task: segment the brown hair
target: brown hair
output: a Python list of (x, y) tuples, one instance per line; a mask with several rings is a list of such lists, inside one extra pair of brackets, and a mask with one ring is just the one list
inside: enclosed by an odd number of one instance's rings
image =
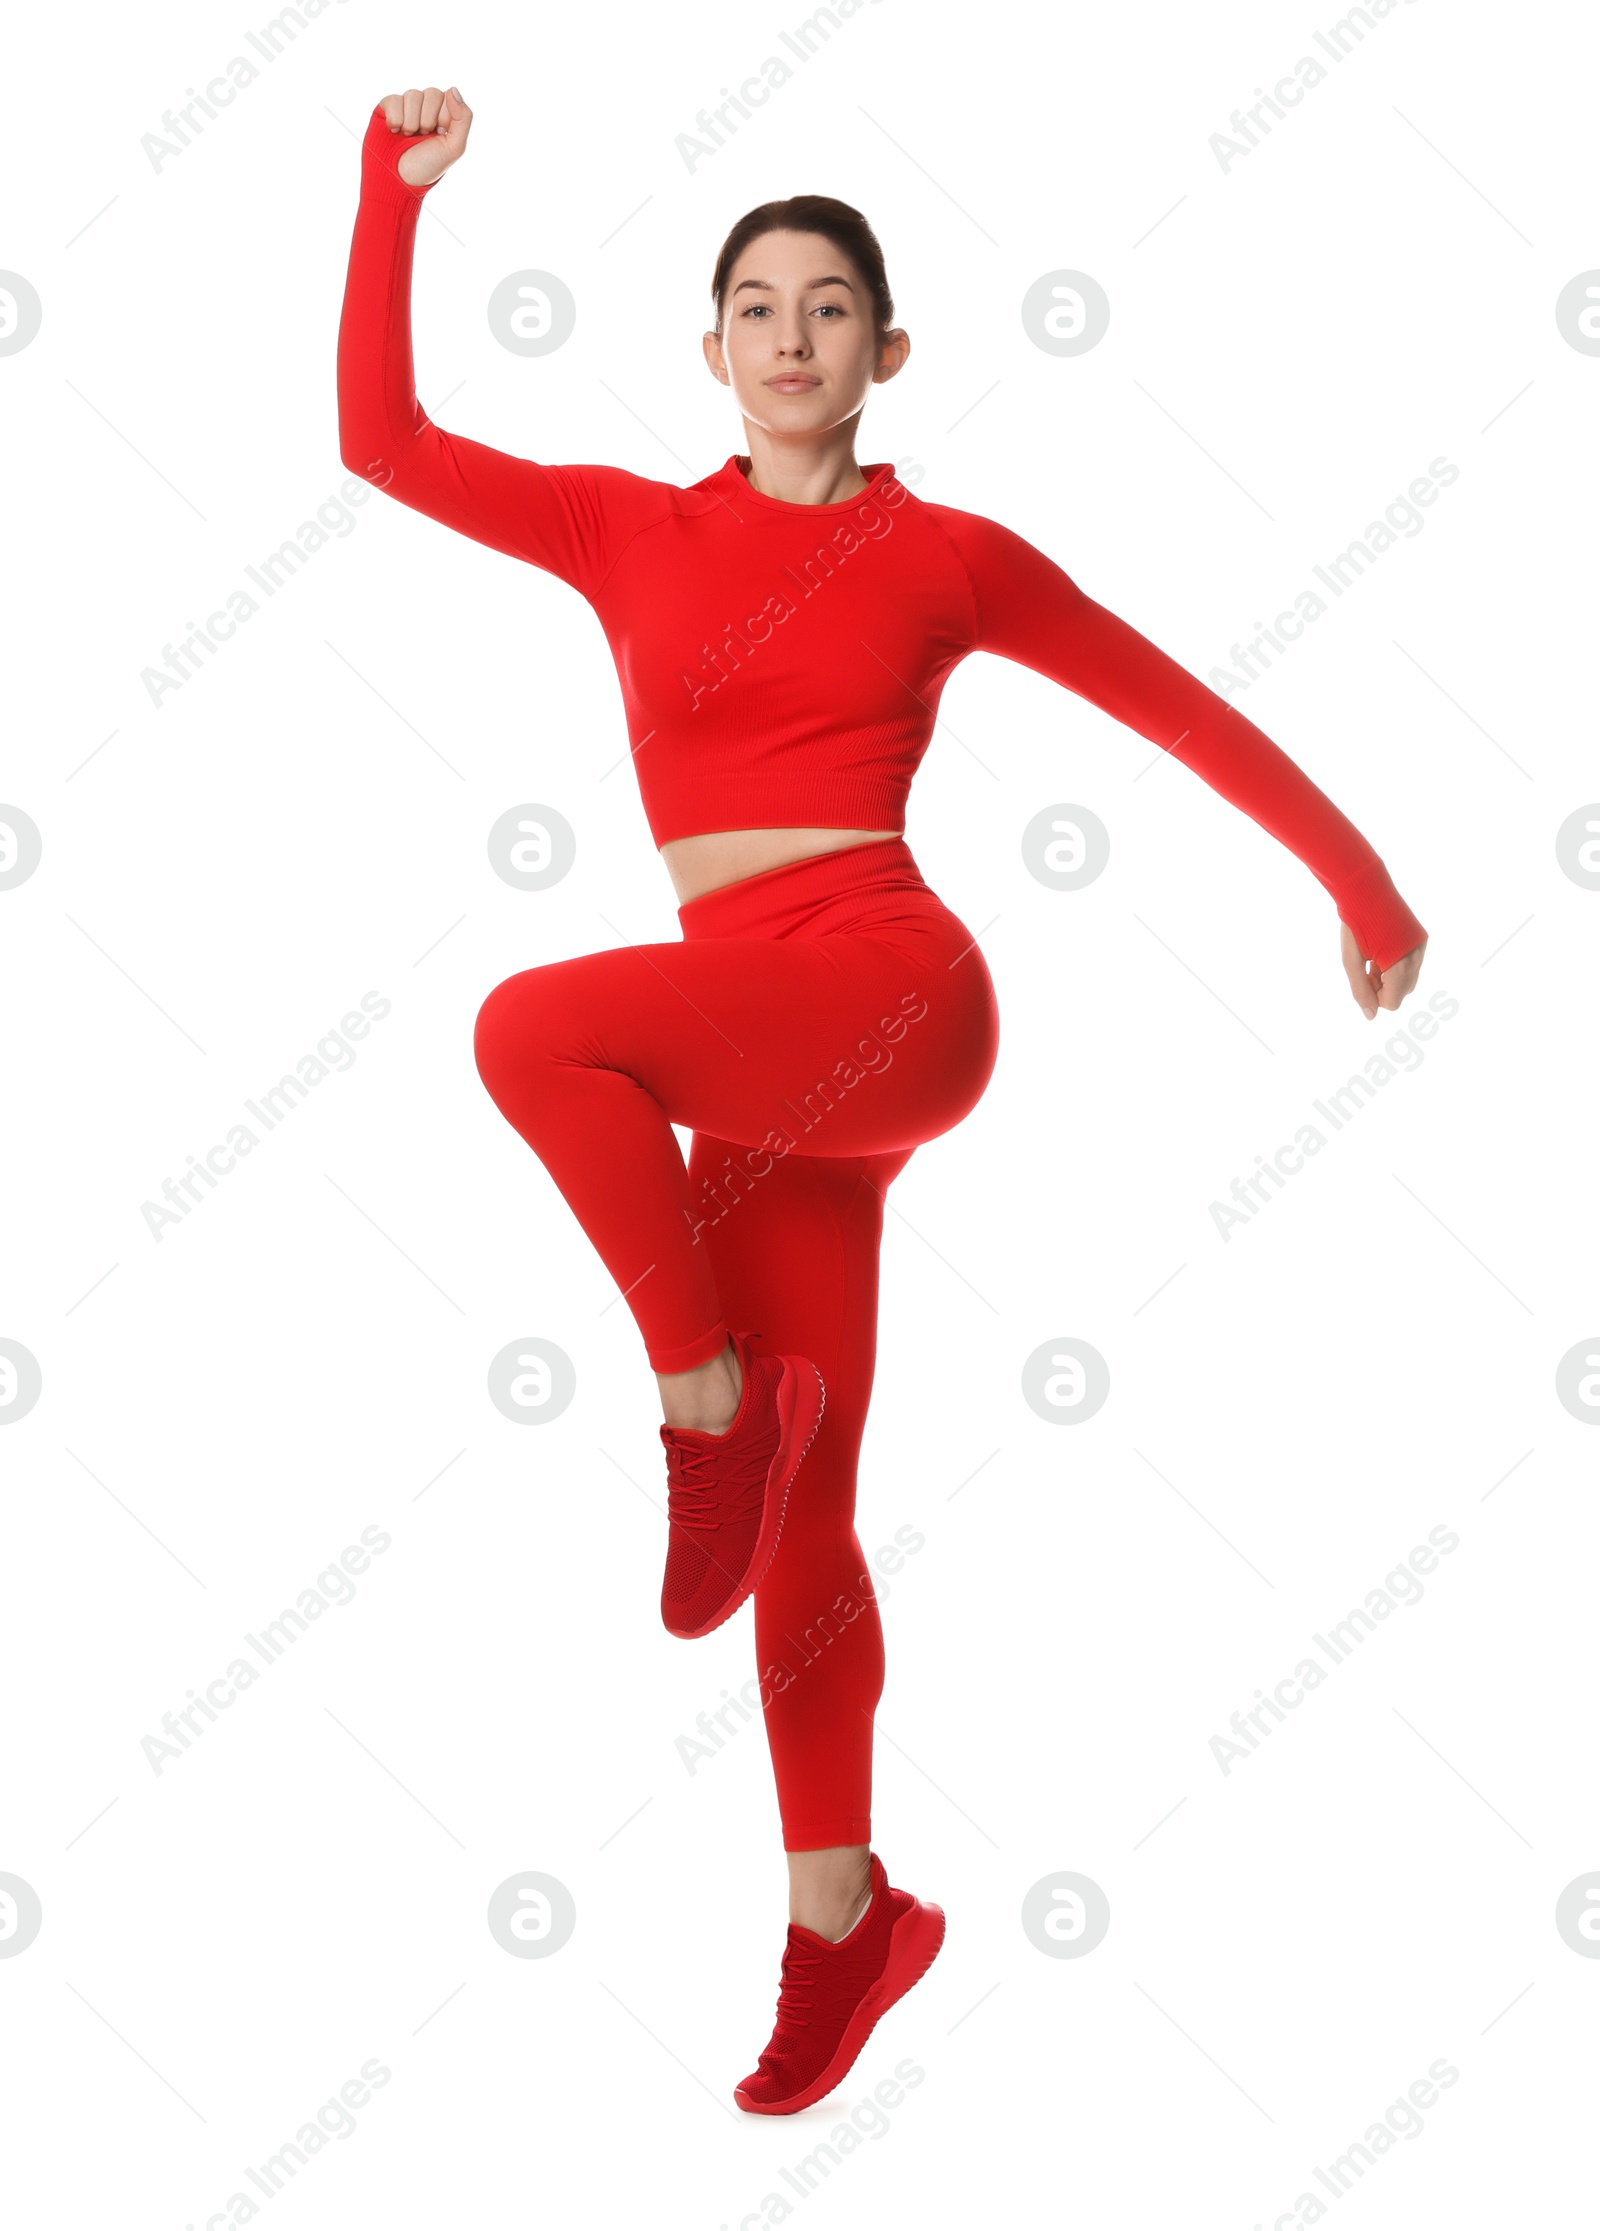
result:
[(718, 256), (711, 287), (716, 313), (716, 332), (721, 336), (726, 293), (734, 267), (746, 247), (764, 235), (777, 230), (817, 234), (825, 238), (851, 260), (866, 283), (872, 307), (876, 336), (880, 339), (893, 323), (894, 305), (886, 275), (882, 248), (870, 224), (859, 211), (831, 197), (807, 194), (767, 203), (747, 213), (731, 229)]

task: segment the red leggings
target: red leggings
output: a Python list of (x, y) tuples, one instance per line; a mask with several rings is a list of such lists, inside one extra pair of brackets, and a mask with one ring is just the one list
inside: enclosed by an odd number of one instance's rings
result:
[[(918, 1145), (955, 1125), (979, 1099), (996, 1057), (997, 1021), (991, 980), (974, 940), (925, 885), (904, 842), (883, 839), (765, 873), (691, 901), (680, 910), (684, 942), (610, 951), (524, 971), (499, 984), (480, 1009), (474, 1043), (480, 1075), (501, 1111), (538, 1154), (626, 1297), (656, 1371), (684, 1371), (721, 1353), (729, 1325), (816, 1363), (827, 1389), (823, 1422), (795, 1484), (778, 1551), (754, 1597), (759, 1686), (787, 1850), (869, 1843), (872, 1719), (883, 1681), (882, 1628), (854, 1526), (855, 1477), (874, 1369), (878, 1253), (884, 1190)], [(671, 1126), (695, 1132), (687, 1168)]]

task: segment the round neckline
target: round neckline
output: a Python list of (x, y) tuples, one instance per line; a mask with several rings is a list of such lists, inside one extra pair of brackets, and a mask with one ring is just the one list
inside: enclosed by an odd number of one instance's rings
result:
[(875, 497), (884, 478), (892, 473), (892, 464), (888, 462), (874, 463), (861, 468), (868, 484), (850, 498), (828, 503), (795, 502), (775, 498), (753, 487), (741, 465), (741, 453), (733, 453), (727, 460), (720, 476), (728, 476), (744, 496), (752, 502), (779, 512), (822, 516), (855, 509)]

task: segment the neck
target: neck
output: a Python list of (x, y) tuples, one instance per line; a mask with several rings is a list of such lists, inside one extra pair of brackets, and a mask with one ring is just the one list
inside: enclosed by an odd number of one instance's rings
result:
[(744, 422), (751, 467), (747, 477), (755, 491), (782, 501), (814, 505), (844, 501), (864, 490), (867, 484), (854, 455), (854, 444), (857, 416), (822, 435), (781, 437), (745, 418)]

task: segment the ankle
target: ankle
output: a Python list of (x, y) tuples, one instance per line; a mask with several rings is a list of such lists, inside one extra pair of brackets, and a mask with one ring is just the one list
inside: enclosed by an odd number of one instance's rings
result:
[(795, 1880), (791, 1867), (790, 1919), (829, 1941), (836, 1942), (849, 1933), (866, 1912), (871, 1900), (870, 1858), (867, 1849), (862, 1849), (858, 1863), (853, 1854), (847, 1864), (827, 1866), (820, 1880)]
[(809, 1903), (803, 1912), (791, 1912), (790, 1918), (827, 1941), (837, 1943), (851, 1931), (864, 1915), (870, 1903), (870, 1891), (866, 1890), (857, 1897), (840, 1902)]
[(705, 1365), (681, 1374), (657, 1374), (666, 1425), (673, 1430), (723, 1435), (731, 1428), (739, 1408), (742, 1392), (742, 1373), (731, 1341), (721, 1354)]

